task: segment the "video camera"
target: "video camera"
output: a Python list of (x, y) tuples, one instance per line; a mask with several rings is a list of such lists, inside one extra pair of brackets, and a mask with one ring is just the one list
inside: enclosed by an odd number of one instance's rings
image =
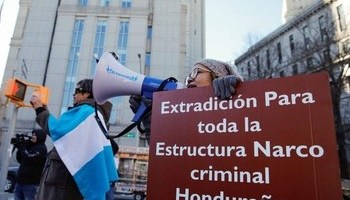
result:
[(11, 139), (10, 143), (16, 147), (17, 146), (19, 146), (24, 144), (28, 144), (31, 142), (32, 136), (30, 134), (24, 133), (26, 134), (20, 133), (22, 134), (16, 134), (14, 138), (11, 138)]

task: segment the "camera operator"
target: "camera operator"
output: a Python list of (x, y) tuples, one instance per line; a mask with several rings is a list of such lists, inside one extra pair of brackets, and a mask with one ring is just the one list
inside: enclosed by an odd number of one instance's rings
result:
[[(46, 161), (47, 149), (45, 145), (46, 133), (41, 129), (36, 129), (32, 131), (32, 136), (17, 135), (13, 142), (15, 146), (18, 150), (16, 154), (16, 158), (20, 165), (18, 170), (16, 179), (15, 196), (14, 200), (34, 200), (40, 180), (43, 169)], [(24, 139), (27, 137), (29, 139)]]

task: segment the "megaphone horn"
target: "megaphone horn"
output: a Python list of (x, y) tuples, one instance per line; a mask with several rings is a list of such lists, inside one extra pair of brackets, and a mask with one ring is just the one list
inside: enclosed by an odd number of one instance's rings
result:
[[(102, 55), (98, 62), (97, 67), (93, 80), (93, 94), (95, 99), (99, 104), (103, 104), (107, 99), (118, 96), (129, 95), (139, 95), (144, 96), (148, 98), (152, 98), (153, 92), (156, 92), (162, 83), (162, 80), (142, 75), (131, 70), (120, 64), (118, 60), (115, 58), (111, 52), (107, 52)], [(178, 83), (169, 81), (164, 85), (164, 91), (166, 91), (184, 88), (183, 84)]]

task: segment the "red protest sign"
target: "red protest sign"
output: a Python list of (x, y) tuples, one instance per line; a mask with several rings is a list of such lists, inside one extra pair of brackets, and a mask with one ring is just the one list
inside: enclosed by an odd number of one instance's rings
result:
[(272, 199), (293, 200), (297, 199), (318, 200), (341, 199), (341, 190), (339, 169), (328, 78), (327, 73), (321, 73), (284, 78), (246, 82), (237, 87), (237, 93), (232, 100), (219, 100), (213, 96), (212, 87), (187, 89), (175, 91), (155, 93), (153, 103), (149, 170), (147, 198), (151, 200), (162, 199), (188, 200), (203, 199), (222, 200), (245, 199), (249, 200)]

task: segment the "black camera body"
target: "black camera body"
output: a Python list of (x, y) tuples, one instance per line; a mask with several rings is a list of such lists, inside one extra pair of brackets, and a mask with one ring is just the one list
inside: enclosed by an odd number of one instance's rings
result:
[(31, 136), (27, 134), (16, 134), (14, 138), (11, 138), (11, 139), (10, 143), (14, 145), (14, 146), (18, 146), (25, 145), (31, 143), (32, 136)]

